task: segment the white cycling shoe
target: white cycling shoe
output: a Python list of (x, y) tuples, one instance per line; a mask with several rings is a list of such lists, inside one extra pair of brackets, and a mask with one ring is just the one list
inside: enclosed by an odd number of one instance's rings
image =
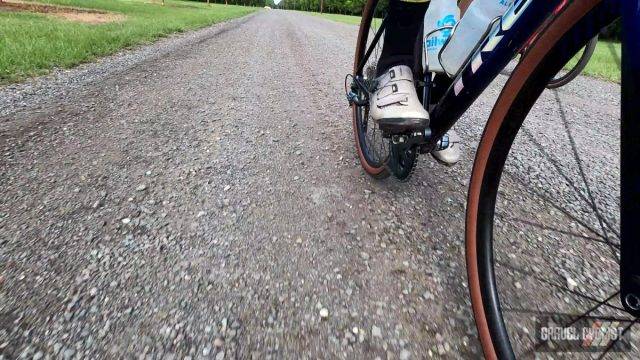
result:
[(431, 152), (431, 155), (438, 161), (448, 166), (453, 166), (459, 161), (460, 157), (460, 151), (459, 144), (461, 139), (457, 133), (452, 129), (443, 136), (437, 148)]
[[(381, 130), (393, 133), (402, 133), (415, 130), (424, 130), (429, 124), (429, 114), (424, 108), (419, 100), (415, 87), (411, 69), (403, 64), (391, 68), (384, 74), (377, 78), (377, 89), (371, 97), (370, 114), (373, 120), (377, 122)], [(460, 137), (452, 128), (448, 133), (444, 135), (437, 148), (430, 153), (438, 161), (449, 166), (455, 165), (460, 160), (460, 151), (459, 147)]]
[(429, 124), (429, 114), (424, 108), (419, 100), (414, 84), (413, 75), (411, 69), (407, 66), (403, 65), (399, 65), (391, 68), (382, 75), (377, 78), (377, 89), (372, 95), (370, 103), (370, 114), (373, 120), (378, 123), (380, 130), (393, 133), (401, 133), (416, 130), (424, 130)]

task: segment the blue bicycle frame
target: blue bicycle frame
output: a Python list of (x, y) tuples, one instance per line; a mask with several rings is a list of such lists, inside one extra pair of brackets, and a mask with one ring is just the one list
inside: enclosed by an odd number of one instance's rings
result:
[(565, 0), (546, 0), (542, 1), (526, 0), (516, 0), (505, 14), (499, 20), (494, 22), (492, 27), (483, 41), (478, 44), (462, 68), (455, 77), (452, 84), (430, 113), (432, 138), (434, 142), (440, 139), (453, 125), (523, 47), (536, 31), (553, 12), (564, 4)]

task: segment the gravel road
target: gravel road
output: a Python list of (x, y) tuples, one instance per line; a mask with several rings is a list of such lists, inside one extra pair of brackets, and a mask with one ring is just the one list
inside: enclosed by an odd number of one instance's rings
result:
[[(410, 182), (375, 181), (364, 175), (355, 156), (350, 119), (342, 88), (344, 75), (351, 70), (357, 27), (297, 13), (273, 10), (171, 38), (71, 70), (0, 89), (0, 357), (119, 358), (374, 358), (477, 357), (480, 353), (467, 294), (463, 239), (466, 189), (477, 140), (504, 78), (499, 78), (457, 125), (465, 141), (463, 163), (447, 169), (424, 156)], [(567, 113), (577, 144), (605, 157), (588, 163), (590, 169), (616, 155), (619, 85), (581, 77), (559, 92), (546, 92), (534, 111), (525, 139), (538, 141), (547, 153), (571, 164), (572, 154), (561, 126), (544, 123)], [(563, 190), (557, 183), (577, 183), (579, 169), (573, 165), (561, 166), (568, 176), (557, 178), (557, 169), (532, 159), (535, 147), (528, 145), (514, 158), (513, 177), (532, 181), (535, 189)], [(550, 208), (535, 195), (520, 195), (516, 202), (523, 210)], [(595, 180), (594, 194), (611, 194), (610, 185)], [(565, 193), (567, 208), (581, 215), (582, 207)], [(607, 177), (619, 172), (592, 172)], [(519, 187), (512, 180), (506, 189)], [(537, 175), (540, 169), (553, 176)]]

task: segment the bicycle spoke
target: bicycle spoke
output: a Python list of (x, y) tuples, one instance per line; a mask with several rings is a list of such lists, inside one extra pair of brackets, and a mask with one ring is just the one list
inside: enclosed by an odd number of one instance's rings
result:
[[(538, 228), (543, 230), (560, 233), (561, 234), (581, 238), (582, 240), (591, 241), (598, 243), (607, 245), (608, 243), (606, 241), (596, 238), (559, 229), (555, 228), (545, 225), (526, 220), (510, 217), (512, 218), (503, 218), (507, 221), (516, 222)], [(619, 249), (620, 247), (617, 243), (612, 245)]]
[[(510, 313), (514, 313), (532, 315), (543, 315), (548, 316), (561, 315), (565, 315), (580, 316), (575, 314), (568, 314), (560, 313), (552, 311), (534, 310), (523, 309), (517, 308), (513, 308), (505, 307), (503, 310)], [(598, 316), (597, 319), (600, 320), (626, 322), (634, 321), (635, 320), (627, 318), (612, 316)]]
[[(617, 237), (619, 240), (619, 232), (613, 229), (613, 228), (597, 211), (593, 202), (584, 195), (582, 191), (580, 191), (569, 176), (565, 172), (556, 159), (552, 158), (550, 154), (546, 151), (545, 147), (538, 142), (532, 134), (528, 131), (526, 127), (523, 127), (522, 132), (527, 138), (532, 143), (545, 159), (547, 161), (553, 166), (555, 171), (564, 179), (566, 184), (570, 187), (581, 200), (588, 204), (594, 212), (600, 224), (604, 223)], [(587, 226), (585, 221), (580, 221), (581, 225), (586, 227), (595, 234), (610, 242), (612, 241), (607, 237), (606, 233), (601, 233), (592, 228)], [(615, 255), (616, 259), (617, 255)]]
[(504, 170), (504, 174), (511, 179), (517, 182), (521, 185), (521, 189), (533, 196), (538, 197), (546, 202), (550, 206), (561, 213), (585, 228), (594, 234), (602, 238), (604, 236), (590, 226), (583, 220), (572, 214), (567, 210), (563, 208), (557, 204), (550, 198), (546, 195), (541, 193), (536, 190), (531, 188), (521, 179), (516, 175), (512, 173), (508, 170)]
[[(571, 316), (575, 319), (567, 323), (558, 325), (562, 328), (568, 328), (572, 326), (580, 320), (586, 318), (588, 314), (599, 308), (603, 304), (599, 304), (594, 307), (583, 314), (578, 315), (574, 314), (560, 314), (556, 312), (540, 311), (534, 311), (523, 309), (505, 309), (506, 311), (527, 314), (551, 316), (556, 316), (560, 315), (565, 316)], [(638, 319), (618, 317), (614, 316), (598, 316), (593, 318), (599, 321), (606, 321), (622, 323), (629, 323), (629, 325), (625, 327), (621, 335), (623, 335)], [(525, 357), (533, 355), (551, 340), (543, 341), (536, 338), (533, 347), (527, 351), (520, 354), (518, 357)], [(609, 301), (620, 293), (615, 293), (606, 300), (604, 301)], [(610, 347), (614, 346), (618, 339), (609, 344)], [(608, 347), (604, 354), (610, 350)]]
[(618, 291), (606, 298), (605, 300), (597, 301), (596, 305), (590, 308), (582, 314), (578, 316), (568, 324), (564, 325), (564, 327), (567, 327), (572, 325), (588, 316), (589, 314), (598, 309), (602, 306), (605, 305), (610, 306), (614, 308), (619, 310), (624, 311), (623, 309), (615, 307), (607, 303), (615, 297), (619, 295), (619, 291)]
[(614, 59), (614, 62), (617, 66), (619, 71), (620, 69), (621, 71), (621, 60), (617, 50), (616, 50), (613, 42), (610, 42), (608, 41), (604, 43), (606, 43), (609, 50), (613, 59)]
[[(584, 171), (583, 165), (579, 155), (575, 141), (568, 124), (565, 112), (560, 100), (559, 95), (557, 90), (553, 90), (556, 102), (560, 111), (561, 120), (570, 142), (572, 151), (574, 155), (574, 160), (576, 161), (579, 171), (581, 177), (589, 199), (588, 203), (591, 205), (591, 209), (593, 210), (603, 232), (605, 239), (608, 243), (610, 242), (604, 224), (606, 221), (599, 210), (592, 193), (590, 184)], [(616, 252), (612, 249), (613, 254), (619, 261), (619, 257)], [(607, 223), (608, 228), (615, 232), (609, 224)], [(619, 232), (615, 234), (620, 238)]]
[[(534, 145), (537, 149), (554, 168), (555, 171), (564, 179), (566, 184), (573, 190), (578, 197), (586, 203), (591, 203), (577, 187), (569, 176), (563, 171), (562, 167), (557, 160), (552, 158), (551, 156), (539, 142), (530, 134), (526, 128), (524, 128), (523, 132)], [(588, 228), (593, 232), (599, 236), (604, 238), (605, 234), (598, 232), (591, 228)], [(619, 233), (618, 236), (619, 239)]]
[(598, 359), (603, 359), (606, 354), (608, 354), (611, 349), (618, 343), (619, 339), (623, 337), (629, 330), (632, 326), (638, 322), (638, 321), (637, 317), (636, 319), (623, 329), (623, 330), (620, 335), (621, 336), (617, 338), (609, 344), (605, 350)]
[(620, 311), (626, 311), (622, 308), (606, 303), (608, 301), (612, 299), (618, 292), (605, 300), (600, 300), (579, 292), (570, 289), (566, 286), (551, 282), (551, 281), (537, 276), (531, 275), (527, 272), (524, 271), (504, 262), (496, 261), (496, 265), (503, 266), (508, 269), (515, 271), (533, 278), (552, 287), (556, 288), (577, 296), (583, 299), (591, 301), (597, 303), (605, 303), (606, 306)]

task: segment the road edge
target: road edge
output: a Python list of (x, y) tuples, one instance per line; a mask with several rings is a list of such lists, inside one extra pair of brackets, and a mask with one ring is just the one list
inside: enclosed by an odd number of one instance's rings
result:
[(263, 11), (259, 10), (246, 15), (214, 24), (198, 29), (172, 34), (148, 44), (139, 45), (129, 49), (123, 49), (113, 54), (102, 57), (90, 62), (84, 63), (69, 69), (55, 68), (45, 75), (33, 77), (20, 82), (0, 86), (0, 123), (3, 122), (1, 118), (16, 112), (55, 98), (65, 97), (68, 93), (85, 85), (99, 81), (111, 75), (125, 71), (143, 62), (165, 56), (182, 48), (214, 37), (220, 34), (233, 29), (249, 21)]

